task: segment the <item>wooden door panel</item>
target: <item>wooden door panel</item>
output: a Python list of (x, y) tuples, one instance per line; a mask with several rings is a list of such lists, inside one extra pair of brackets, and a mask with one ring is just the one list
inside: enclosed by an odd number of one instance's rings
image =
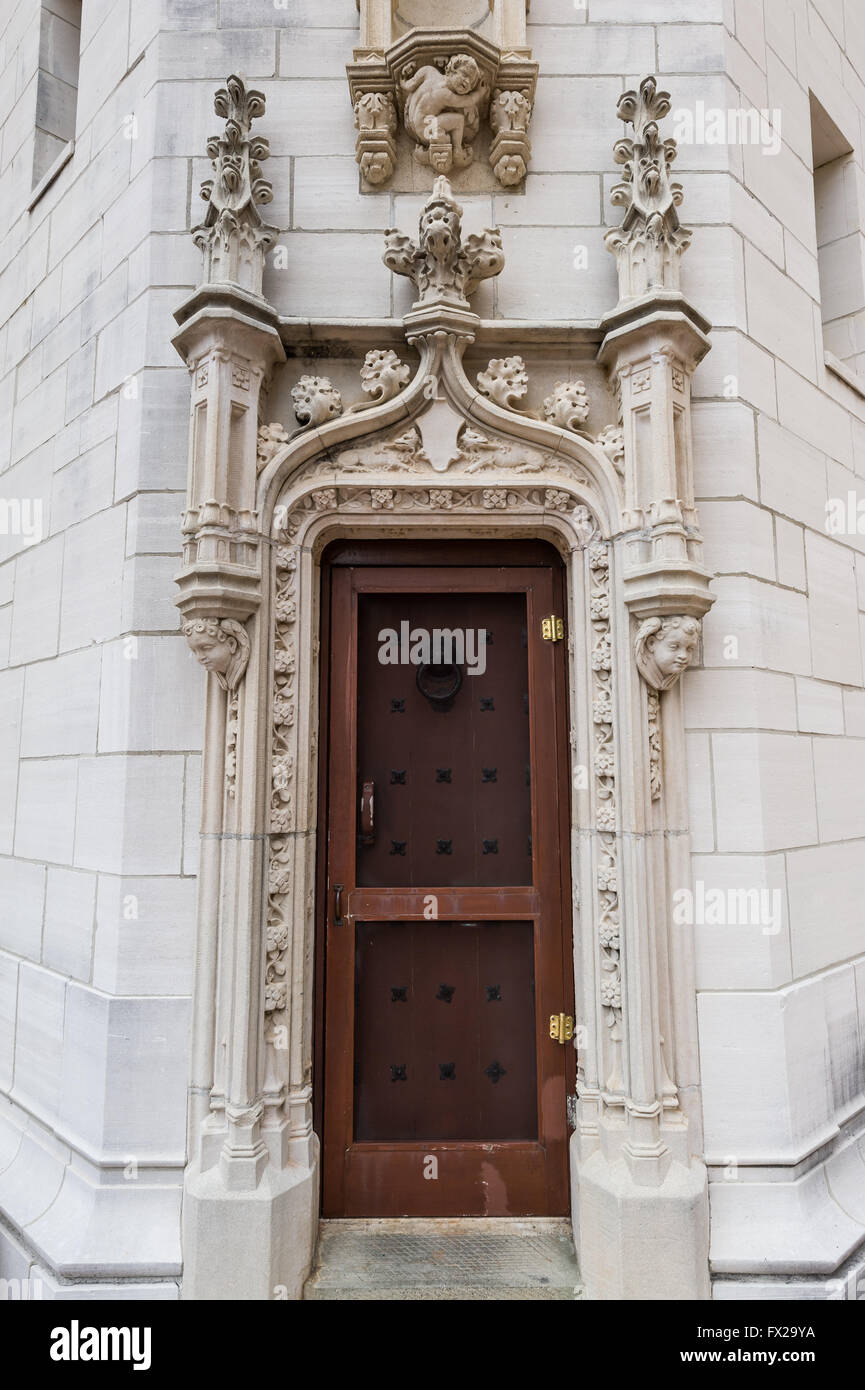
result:
[[(540, 638), (540, 622), (559, 597), (553, 568), (345, 566), (330, 571), (329, 684), (324, 1044), (323, 1211), (329, 1216), (561, 1214), (568, 1209), (566, 1094), (573, 1081), (573, 1054), (549, 1039), (548, 1015), (573, 1008), (563, 907), (570, 897), (558, 835), (566, 822), (567, 780), (561, 776), (564, 717), (561, 653)], [(484, 672), (469, 676), (470, 663), (419, 666), (381, 661), (381, 634), (466, 630), (487, 632)]]
[(538, 1139), (533, 923), (529, 922), (392, 922), (357, 923), (354, 1105), (354, 1141), (529, 1141)]

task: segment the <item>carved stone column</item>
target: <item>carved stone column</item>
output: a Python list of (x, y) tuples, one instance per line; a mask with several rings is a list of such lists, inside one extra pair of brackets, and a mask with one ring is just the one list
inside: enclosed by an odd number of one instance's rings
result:
[[(608, 953), (602, 997), (608, 1025), (597, 1076), (582, 1078), (574, 1154), (580, 1207), (576, 1225), (582, 1269), (590, 1296), (621, 1299), (646, 1297), (685, 1299), (708, 1297), (708, 1207), (698, 1094), (693, 943), (684, 927), (671, 927), (671, 891), (690, 882), (683, 719), (676, 681), (691, 659), (699, 637), (699, 621), (712, 602), (694, 505), (689, 394), (691, 374), (709, 346), (707, 322), (679, 290), (679, 260), (691, 237), (678, 223), (681, 188), (668, 178), (676, 144), (659, 136), (658, 122), (669, 111), (669, 99), (649, 77), (619, 100), (618, 114), (634, 131), (614, 147), (626, 177), (611, 197), (626, 208), (623, 223), (607, 234), (607, 245), (617, 258), (620, 302), (601, 324), (606, 334), (599, 353), (620, 403), (625, 491), (620, 551), (621, 601), (631, 613), (632, 635), (620, 643), (621, 691), (634, 748), (618, 750), (623, 779), (619, 851), (622, 883), (620, 949)], [(632, 769), (642, 767), (650, 774), (637, 781)]]
[(261, 295), (264, 258), (277, 233), (262, 220), (258, 205), (271, 200), (271, 190), (259, 167), (269, 152), (266, 140), (252, 134), (251, 121), (265, 112), (265, 99), (233, 75), (215, 97), (215, 111), (225, 122), (223, 133), (207, 142), (215, 176), (202, 185), (206, 216), (192, 234), (204, 253), (205, 280), (175, 315), (181, 326), (173, 342), (189, 366), (192, 381), (187, 508), (183, 518), (184, 565), (177, 579), (184, 632), (194, 653), (211, 674), (207, 700), (189, 1121), (189, 1157), (183, 1201), (184, 1298), (273, 1297), (275, 1286), (291, 1284), (293, 1257), (305, 1273), (307, 1251), (288, 1258), (280, 1245), (274, 1207), (302, 1200), (312, 1213), (315, 1198), (308, 1169), (287, 1167), (286, 1116), (265, 1116), (260, 1005), (264, 955), (260, 929), (265, 832), (259, 771), (266, 716), (267, 651), (259, 632), (263, 554), (256, 503), (257, 438), (260, 400), (273, 365), (284, 359), (276, 313)]

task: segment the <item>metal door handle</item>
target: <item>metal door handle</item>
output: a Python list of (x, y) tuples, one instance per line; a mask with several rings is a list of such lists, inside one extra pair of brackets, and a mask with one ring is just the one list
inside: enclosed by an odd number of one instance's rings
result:
[(373, 781), (364, 781), (362, 787), (360, 812), (361, 832), (361, 843), (366, 846), (372, 845), (375, 839), (374, 824), (374, 802), (375, 786)]
[(342, 897), (344, 889), (344, 884), (336, 884), (334, 887), (334, 925), (341, 928), (344, 924), (344, 919), (342, 909)]

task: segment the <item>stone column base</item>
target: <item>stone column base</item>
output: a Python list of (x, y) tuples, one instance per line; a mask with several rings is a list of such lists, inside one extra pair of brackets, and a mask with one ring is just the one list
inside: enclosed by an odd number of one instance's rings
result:
[(709, 1233), (706, 1167), (696, 1159), (688, 1165), (673, 1161), (659, 1186), (637, 1186), (624, 1159), (611, 1160), (599, 1150), (581, 1158), (574, 1135), (571, 1146), (574, 1237), (587, 1299), (618, 1301), (643, 1300), (696, 1301), (710, 1298), (708, 1254)]
[(251, 1191), (226, 1190), (217, 1164), (203, 1173), (191, 1164), (186, 1173), (183, 1198), (182, 1233), (184, 1260), (182, 1295), (183, 1300), (299, 1300), (311, 1269), (318, 1226), (319, 1179), (317, 1162), (312, 1168), (293, 1164), (281, 1170), (267, 1166), (257, 1187)]

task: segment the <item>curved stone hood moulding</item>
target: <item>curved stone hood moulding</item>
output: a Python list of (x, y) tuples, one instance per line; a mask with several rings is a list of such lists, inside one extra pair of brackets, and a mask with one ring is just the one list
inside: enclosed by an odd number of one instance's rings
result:
[(475, 158), (473, 143), (486, 122), (491, 133), (488, 162), (499, 186), (517, 185), (525, 178), (531, 149), (528, 134), (538, 70), (526, 45), (526, 0), (489, 0), (488, 23), (478, 23), (484, 4), (461, 6), (468, 27), (434, 26), (437, 6), (414, 7), (429, 25), (407, 29), (395, 0), (357, 0), (360, 13), (360, 43), (346, 69), (357, 129), (356, 156), (367, 192), (390, 182), (398, 162), (398, 134), (403, 130), (411, 145), (413, 163), (430, 169), (432, 175), (453, 175), (470, 166)]

